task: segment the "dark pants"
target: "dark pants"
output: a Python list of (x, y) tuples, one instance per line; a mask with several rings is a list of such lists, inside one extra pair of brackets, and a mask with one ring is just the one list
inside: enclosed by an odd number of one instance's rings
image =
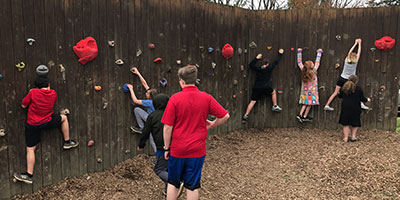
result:
[(157, 176), (159, 176), (161, 180), (165, 183), (165, 190), (166, 192), (168, 181), (168, 162), (169, 161), (165, 160), (164, 155), (156, 156), (156, 160), (154, 168), (154, 172), (155, 172)]

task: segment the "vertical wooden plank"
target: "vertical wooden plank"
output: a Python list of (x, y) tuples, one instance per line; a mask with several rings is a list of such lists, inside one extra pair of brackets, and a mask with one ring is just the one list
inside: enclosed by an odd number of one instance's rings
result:
[[(8, 124), (8, 119), (7, 105), (9, 100), (8, 89), (9, 83), (14, 79), (13, 74), (13, 54), (12, 56), (13, 48), (12, 43), (13, 39), (12, 28), (2, 28), (0, 31), (0, 41), (2, 45), (0, 47), (0, 52), (3, 52), (0, 56), (2, 60), (1, 64), (0, 73), (3, 77), (0, 81), (0, 95), (3, 97), (0, 103), (0, 129), (5, 129), (6, 136), (0, 138), (0, 150), (1, 148), (0, 163), (0, 182), (2, 183), (0, 186), (0, 199), (6, 199), (10, 197), (16, 189), (17, 185), (10, 181), (13, 173), (10, 169), (12, 161), (10, 159), (10, 148), (12, 148), (11, 138), (9, 137), (13, 136), (12, 131), (13, 127)], [(11, 19), (11, 8), (10, 1), (0, 1), (0, 7), (3, 8), (0, 12), (0, 27), (11, 27), (12, 20)], [(23, 134), (21, 131), (19, 134)]]

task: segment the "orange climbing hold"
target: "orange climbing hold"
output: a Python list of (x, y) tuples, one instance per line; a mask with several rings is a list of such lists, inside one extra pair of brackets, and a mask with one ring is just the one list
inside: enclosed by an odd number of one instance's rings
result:
[(97, 91), (101, 91), (102, 89), (102, 87), (98, 85), (93, 87), (95, 88), (94, 89)]

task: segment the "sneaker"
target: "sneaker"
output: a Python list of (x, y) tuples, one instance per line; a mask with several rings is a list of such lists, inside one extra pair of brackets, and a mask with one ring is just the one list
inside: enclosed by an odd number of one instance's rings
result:
[(242, 120), (243, 120), (247, 121), (248, 119), (248, 115), (244, 114), (242, 118)]
[(70, 142), (66, 142), (64, 141), (63, 149), (67, 149), (65, 150), (77, 147), (79, 144), (79, 143), (73, 140), (70, 140)]
[(304, 117), (306, 118), (303, 117), (302, 121), (305, 122), (312, 122), (313, 120), (313, 118), (311, 117)]
[(130, 126), (130, 130), (134, 133), (142, 134), (142, 129), (138, 127)]
[(360, 140), (357, 138), (350, 137), (349, 140), (351, 142), (355, 142)]
[(16, 173), (14, 174), (14, 178), (19, 181), (24, 182), (30, 184), (34, 183), (33, 182), (33, 178), (28, 176), (29, 175), (25, 172), (26, 173)]
[(346, 144), (348, 142), (348, 138), (344, 138), (343, 140)]
[(300, 115), (297, 115), (296, 118), (300, 121), (298, 122), (302, 123), (304, 118)]
[(361, 108), (365, 110), (369, 110), (370, 108), (364, 104), (362, 102), (361, 104)]
[(277, 112), (278, 112), (282, 111), (282, 108), (281, 108), (277, 105), (272, 107), (272, 111)]
[(177, 197), (178, 198), (182, 195), (184, 186), (184, 185), (183, 181), (180, 185), (178, 192)]
[(324, 108), (324, 110), (329, 111), (333, 111), (335, 109), (329, 106), (327, 104)]

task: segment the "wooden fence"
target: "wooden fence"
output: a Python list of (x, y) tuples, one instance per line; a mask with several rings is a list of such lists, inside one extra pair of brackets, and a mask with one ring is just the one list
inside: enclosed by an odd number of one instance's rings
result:
[[(143, 99), (145, 92), (137, 77), (129, 72), (131, 66), (136, 65), (153, 88), (170, 95), (180, 90), (176, 74), (179, 67), (190, 63), (199, 65), (200, 89), (213, 95), (231, 113), (231, 120), (211, 133), (223, 133), (240, 129), (272, 127), (315, 127), (323, 129), (337, 129), (340, 103), (336, 99), (332, 105), (337, 111), (324, 113), (322, 105), (313, 108), (314, 123), (300, 124), (294, 119), (299, 110), (300, 73), (296, 65), (296, 52), (290, 48), (304, 47), (304, 60), (315, 59), (315, 52), (319, 47), (324, 50), (319, 71), (320, 100), (323, 105), (332, 92), (342, 68), (335, 69), (336, 62), (343, 66), (344, 57), (356, 38), (363, 38), (362, 54), (357, 71), (366, 95), (372, 98), (370, 105), (374, 110), (362, 115), (363, 128), (394, 130), (396, 123), (400, 48), (397, 43), (394, 49), (387, 52), (371, 51), (375, 40), (387, 34), (397, 39), (400, 32), (400, 7), (384, 8), (281, 11), (252, 11), (196, 1), (176, 0), (0, 0), (0, 73), (2, 77), (0, 81), (0, 129), (5, 129), (6, 136), (0, 137), (0, 198), (8, 198), (13, 195), (35, 191), (43, 186), (55, 183), (64, 178), (107, 169), (137, 154), (136, 148), (139, 136), (130, 134), (128, 126), (135, 124), (129, 96), (121, 90), (124, 83), (133, 83), (138, 97)], [(42, 132), (42, 140), (37, 149), (34, 181), (33, 185), (12, 182), (12, 173), (26, 169), (24, 126), (26, 112), (19, 104), (32, 86), (35, 76), (35, 67), (44, 63), (50, 67), (51, 86), (58, 94), (55, 112), (67, 107), (71, 112), (69, 118), (72, 138), (80, 142), (80, 147), (67, 151), (62, 150), (61, 134), (57, 130)], [(241, 117), (249, 101), (254, 80), (254, 74), (246, 65), (258, 52), (273, 60), (279, 48), (285, 48), (285, 54), (272, 75), (273, 86), (279, 91), (278, 102), (283, 109), (282, 113), (272, 113), (270, 99), (260, 101), (256, 105), (247, 124), (241, 124)], [(85, 65), (79, 64), (72, 48), (79, 40), (92, 35), (97, 41), (99, 52), (95, 60)], [(224, 43), (230, 43), (235, 50), (234, 56), (227, 61), (220, 55)], [(159, 80), (164, 77), (169, 81), (165, 89), (159, 86)], [(24, 70), (18, 71), (15, 65), (23, 61), (26, 65)], [(37, 41), (31, 46), (26, 43), (27, 38), (33, 38)], [(93, 147), (85, 146), (89, 139), (96, 141)], [(163, 62), (158, 64), (152, 62), (157, 57), (162, 57)], [(125, 64), (121, 66), (115, 64), (116, 59), (122, 59)], [(93, 89), (95, 85), (102, 85), (102, 90), (97, 92)], [(66, 68), (64, 76), (60, 71), (60, 63)], [(108, 46), (109, 40), (115, 41), (115, 47)], [(257, 44), (257, 48), (248, 48), (253, 41)], [(148, 49), (149, 43), (155, 43), (155, 49)], [(208, 53), (209, 46), (215, 49), (212, 53)], [(135, 56), (139, 48), (143, 55)], [(181, 60), (183, 64), (177, 65), (176, 60)], [(341, 36), (341, 40), (336, 39), (337, 34)], [(151, 152), (148, 146), (145, 153)], [(385, 85), (385, 91), (379, 88)]]

